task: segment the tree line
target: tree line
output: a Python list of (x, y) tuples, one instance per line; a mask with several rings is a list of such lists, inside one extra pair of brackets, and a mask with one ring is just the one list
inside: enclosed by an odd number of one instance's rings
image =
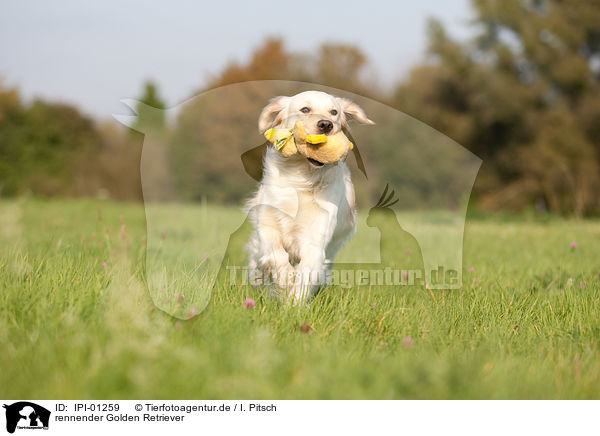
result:
[[(287, 49), (282, 39), (269, 39), (256, 49), (247, 63), (232, 63), (209, 79), (206, 90), (247, 81), (280, 79), (314, 83), (341, 89), (376, 100), (422, 121), (467, 148), (484, 161), (472, 193), (474, 204), (484, 210), (513, 210), (534, 209), (566, 215), (587, 216), (600, 212), (600, 5), (596, 2), (573, 0), (566, 2), (543, 0), (474, 0), (474, 37), (466, 42), (453, 40), (438, 21), (431, 20), (428, 26), (428, 51), (426, 59), (412, 69), (409, 77), (389, 89), (380, 88), (369, 74), (368, 58), (358, 47), (341, 44), (324, 44), (313, 53), (295, 53)], [(141, 198), (139, 165), (143, 136), (123, 129), (112, 123), (97, 123), (68, 105), (38, 100), (28, 103), (23, 101), (16, 90), (7, 88), (0, 83), (0, 196), (14, 196), (29, 192), (40, 195), (99, 195), (128, 200)], [(194, 190), (195, 158), (184, 145), (195, 138), (194, 124), (203, 109), (192, 105), (179, 113), (174, 126), (168, 127), (157, 111), (139, 112), (138, 123), (163, 131), (174, 145), (173, 162), (185, 169), (174, 182), (188, 186), (187, 200), (199, 200), (200, 196)], [(219, 172), (231, 170), (239, 162), (222, 158), (207, 165), (214, 170), (202, 176), (214, 182), (217, 201), (237, 201), (227, 192), (236, 188), (219, 185)], [(166, 106), (154, 84), (147, 83), (140, 98), (148, 106), (162, 108)], [(393, 152), (385, 142), (377, 143), (380, 153)]]

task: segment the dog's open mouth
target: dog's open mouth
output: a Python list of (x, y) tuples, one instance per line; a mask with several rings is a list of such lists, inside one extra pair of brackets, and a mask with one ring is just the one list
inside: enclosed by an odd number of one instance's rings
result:
[(315, 167), (320, 167), (324, 166), (324, 163), (323, 163), (311, 158), (307, 158), (307, 159), (312, 166)]

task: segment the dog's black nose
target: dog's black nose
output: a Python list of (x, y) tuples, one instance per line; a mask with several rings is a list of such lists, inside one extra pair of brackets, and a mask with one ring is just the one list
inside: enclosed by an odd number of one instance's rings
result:
[(333, 124), (331, 121), (327, 120), (320, 120), (317, 122), (317, 126), (320, 131), (325, 134), (329, 133), (332, 129), (333, 128)]

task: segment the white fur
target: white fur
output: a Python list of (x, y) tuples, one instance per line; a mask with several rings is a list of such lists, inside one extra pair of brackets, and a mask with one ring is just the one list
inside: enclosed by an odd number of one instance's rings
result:
[[(354, 191), (348, 167), (341, 161), (335, 164), (315, 168), (304, 156), (298, 155), (286, 158), (272, 147), (268, 147), (264, 162), (263, 178), (256, 194), (248, 203), (248, 212), (255, 229), (247, 246), (251, 276), (257, 279), (271, 278), (275, 284), (275, 289), (291, 302), (300, 303), (308, 300), (325, 284), (336, 255), (356, 230), (356, 217)], [(332, 121), (334, 126), (330, 133), (335, 133), (345, 127), (348, 117), (364, 123), (374, 124), (357, 105), (346, 99), (337, 98), (323, 92), (309, 91), (290, 97), (276, 97), (263, 111), (259, 119), (259, 129), (261, 133), (271, 127), (292, 128), (296, 120), (317, 113), (324, 119)], [(308, 133), (318, 133), (316, 126), (306, 125)], [(310, 115), (299, 110), (305, 107), (310, 108)], [(338, 114), (330, 113), (334, 108)]]

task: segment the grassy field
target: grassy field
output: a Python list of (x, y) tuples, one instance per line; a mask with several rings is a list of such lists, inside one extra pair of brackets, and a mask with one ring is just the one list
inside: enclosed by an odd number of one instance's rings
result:
[[(156, 308), (143, 283), (146, 225), (143, 206), (95, 200), (48, 201), (25, 199), (0, 202), (0, 398), (288, 398), (361, 398), (384, 399), (413, 398), (598, 398), (600, 394), (600, 223), (596, 221), (504, 219), (475, 219), (467, 221), (464, 251), (464, 288), (448, 291), (326, 289), (307, 307), (287, 309), (258, 291), (216, 286), (204, 311), (189, 321), (181, 321)], [(176, 211), (181, 220), (191, 220), (203, 206), (182, 206)], [(244, 308), (247, 296), (256, 299), (256, 308)], [(163, 304), (177, 304), (177, 297), (166, 295)], [(220, 218), (211, 224), (211, 231), (219, 232)], [(221, 220), (236, 211), (220, 209)]]

